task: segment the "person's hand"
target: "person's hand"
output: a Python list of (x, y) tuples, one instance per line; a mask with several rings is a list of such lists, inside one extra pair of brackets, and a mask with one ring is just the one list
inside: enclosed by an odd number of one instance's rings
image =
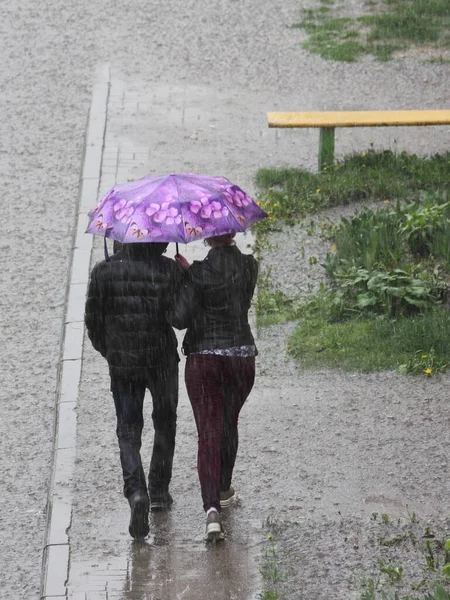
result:
[(185, 256), (184, 258), (181, 254), (176, 254), (175, 257), (175, 262), (184, 270), (185, 270), (189, 269), (190, 265), (190, 263), (186, 260)]

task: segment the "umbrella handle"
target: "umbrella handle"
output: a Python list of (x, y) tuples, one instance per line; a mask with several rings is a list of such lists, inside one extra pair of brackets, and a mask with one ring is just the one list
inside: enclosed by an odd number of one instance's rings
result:
[(178, 243), (176, 243), (176, 255), (180, 254), (179, 253)]
[(107, 261), (111, 260), (110, 259), (107, 246), (106, 237), (104, 237), (104, 252), (105, 260)]

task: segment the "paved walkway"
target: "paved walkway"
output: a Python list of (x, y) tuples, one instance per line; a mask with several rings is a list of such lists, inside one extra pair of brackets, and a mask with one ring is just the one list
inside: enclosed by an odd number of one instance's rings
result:
[[(142, 545), (133, 544), (127, 532), (129, 508), (122, 495), (113, 403), (108, 390), (109, 381), (106, 364), (85, 339), (83, 349), (80, 338), (83, 297), (92, 238), (81, 234), (89, 197), (93, 204), (96, 183), (101, 196), (117, 182), (138, 178), (149, 173), (189, 171), (226, 175), (250, 192), (254, 192), (252, 179), (262, 150), (273, 153), (273, 132), (269, 139), (263, 111), (237, 110), (232, 94), (219, 94), (200, 86), (158, 85), (149, 90), (141, 81), (121, 81), (105, 67), (99, 74), (99, 82), (95, 88), (87, 137), (87, 154), (82, 180), (81, 209), (73, 271), (73, 304), (79, 317), (68, 315), (65, 360), (63, 364), (63, 397), (60, 405), (61, 429), (57, 438), (65, 440), (57, 445), (55, 493), (47, 558), (44, 596), (80, 599), (127, 598), (251, 598), (257, 590), (259, 547), (262, 541), (262, 515), (241, 512), (239, 504), (226, 521), (229, 541), (212, 553), (203, 542), (204, 518), (196, 469), (196, 431), (183, 380), (184, 358), (180, 364), (180, 408), (172, 492), (176, 502), (170, 514), (153, 517), (149, 543)], [(152, 400), (147, 396), (147, 428), (144, 434), (143, 457), (148, 463), (152, 437), (150, 414)], [(200, 243), (179, 248), (190, 261), (204, 256), (208, 250)], [(253, 148), (255, 165), (249, 170), (249, 155), (242, 161), (239, 139), (245, 139), (245, 149)], [(103, 257), (103, 240), (95, 238), (91, 266)], [(239, 244), (244, 251), (250, 251), (251, 236), (241, 234)], [(251, 478), (239, 489), (242, 495), (249, 494)], [(67, 586), (65, 565), (70, 551), (70, 563)], [(237, 464), (236, 477), (246, 471)], [(244, 423), (242, 433), (243, 438), (249, 435)], [(170, 245), (168, 253), (174, 254), (176, 246)], [(101, 178), (95, 181), (96, 168)]]

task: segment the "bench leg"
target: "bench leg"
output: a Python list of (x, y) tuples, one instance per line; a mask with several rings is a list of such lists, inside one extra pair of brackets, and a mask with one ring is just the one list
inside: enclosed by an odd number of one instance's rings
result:
[(325, 165), (329, 165), (333, 164), (334, 160), (335, 134), (335, 127), (320, 127), (319, 154), (319, 171), (322, 171)]

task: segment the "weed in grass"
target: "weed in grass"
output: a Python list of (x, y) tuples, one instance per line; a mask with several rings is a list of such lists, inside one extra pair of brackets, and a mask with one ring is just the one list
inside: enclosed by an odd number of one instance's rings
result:
[(404, 374), (411, 374), (431, 376), (433, 374), (446, 372), (448, 365), (446, 361), (440, 357), (437, 357), (434, 347), (432, 347), (426, 352), (422, 350), (417, 351), (408, 359), (407, 363), (399, 365), (398, 371)]
[[(328, 255), (324, 263), (326, 274), (337, 288), (336, 295), (344, 310), (360, 310), (369, 309), (395, 316), (400, 314), (407, 315), (429, 308), (434, 304), (444, 301), (449, 289), (445, 267), (450, 264), (450, 221), (448, 217), (450, 202), (442, 202), (442, 197), (434, 192), (428, 192), (420, 202), (410, 203), (402, 209), (398, 202), (394, 210), (388, 209), (375, 211), (364, 209), (350, 219), (343, 218), (334, 231), (336, 252)], [(444, 267), (436, 263), (436, 259), (443, 263)]]

